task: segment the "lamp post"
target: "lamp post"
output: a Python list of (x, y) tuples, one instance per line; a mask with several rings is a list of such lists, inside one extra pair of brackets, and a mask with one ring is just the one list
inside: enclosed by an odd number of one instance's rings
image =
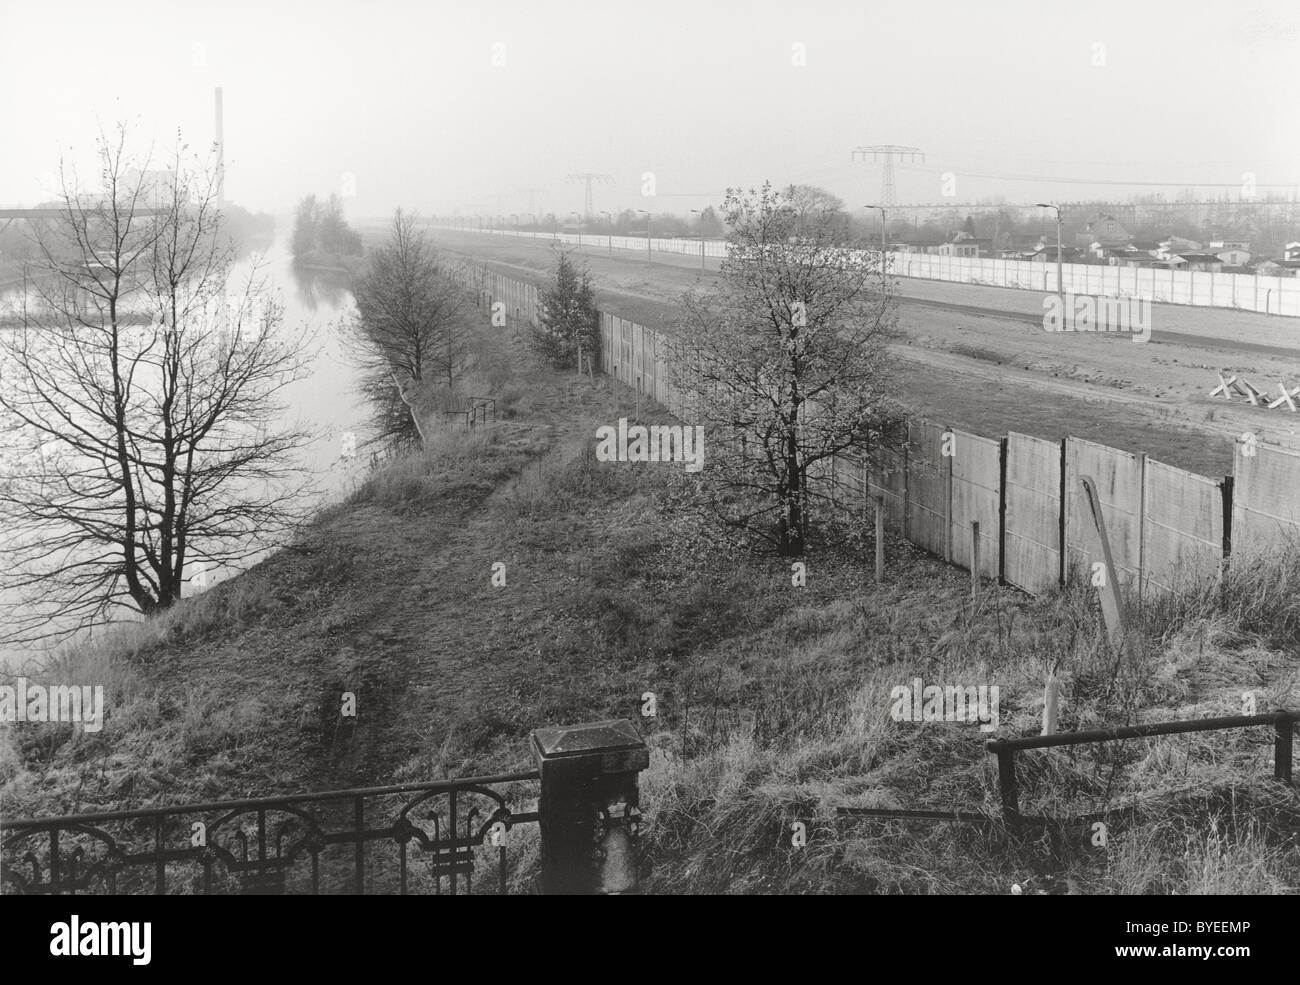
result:
[(881, 217), (881, 264), (882, 284), (886, 275), (887, 244), (886, 239), (886, 212), (885, 208), (881, 206), (868, 204), (863, 206), (866, 209), (876, 209), (880, 211)]
[(1036, 207), (1055, 209), (1057, 228), (1057, 291), (1060, 302), (1060, 309), (1063, 320), (1065, 311), (1063, 294), (1062, 271), (1062, 259), (1061, 255), (1062, 245), (1062, 215), (1060, 206), (1047, 203), (1036, 203)]
[(647, 259), (648, 263), (652, 263), (651, 248), (651, 215), (649, 211), (645, 210), (637, 210), (638, 213), (647, 215)]
[(613, 223), (612, 216), (607, 210), (601, 210), (600, 214), (607, 216), (609, 220), (609, 231), (607, 241), (607, 247), (609, 255), (612, 257), (612, 233)]
[(580, 213), (574, 210), (572, 213), (577, 218), (578, 240), (578, 244), (580, 252), (582, 251), (582, 217)]
[(705, 269), (705, 253), (704, 230), (702, 218), (702, 211), (697, 209), (691, 209), (690, 212), (700, 216), (700, 247), (701, 269), (702, 273)]

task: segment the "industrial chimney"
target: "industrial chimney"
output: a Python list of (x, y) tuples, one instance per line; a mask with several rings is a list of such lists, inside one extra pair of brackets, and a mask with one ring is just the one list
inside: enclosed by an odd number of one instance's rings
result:
[(224, 193), (224, 145), (223, 122), (223, 92), (221, 87), (215, 87), (215, 140), (217, 159), (217, 196), (219, 208), (224, 208), (225, 204)]

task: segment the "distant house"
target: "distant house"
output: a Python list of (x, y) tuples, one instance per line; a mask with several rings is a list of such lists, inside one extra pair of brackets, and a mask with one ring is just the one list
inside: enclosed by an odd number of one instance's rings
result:
[(1283, 259), (1290, 260), (1300, 260), (1300, 242), (1292, 242), (1286, 244), (1284, 248), (1284, 255)]
[(1150, 253), (1142, 250), (1108, 250), (1104, 258), (1108, 264), (1115, 266), (1136, 267), (1150, 266), (1154, 259)]
[(1248, 249), (1234, 245), (1216, 248), (1213, 242), (1210, 247), (1214, 254), (1222, 260), (1224, 265), (1230, 267), (1243, 267), (1249, 264), (1253, 255)]
[(1222, 270), (1224, 263), (1216, 254), (1189, 252), (1177, 254), (1177, 258), (1183, 262), (1179, 269), (1216, 273)]
[(1209, 250), (1217, 254), (1220, 250), (1237, 249), (1245, 251), (1250, 251), (1250, 241), (1241, 241), (1220, 240), (1209, 242)]
[(959, 257), (978, 257), (983, 253), (989, 253), (991, 246), (991, 240), (985, 239), (978, 239), (963, 231), (957, 233), (950, 239), (939, 245), (938, 251), (939, 255)]
[(998, 258), (1013, 260), (1031, 260), (1036, 252), (1044, 247), (1046, 242), (1043, 238), (1033, 239), (1020, 239), (1012, 241), (1008, 236), (1001, 248), (996, 250), (995, 254)]
[(1158, 244), (1156, 256), (1162, 260), (1171, 260), (1184, 253), (1198, 253), (1205, 247), (1199, 242), (1176, 236), (1171, 236)]
[(894, 252), (920, 254), (936, 254), (942, 242), (936, 240), (928, 239), (904, 237), (889, 243), (889, 249)]
[(1123, 226), (1113, 216), (1098, 213), (1090, 216), (1083, 231), (1076, 234), (1076, 245), (1086, 248), (1096, 244), (1103, 248), (1121, 247), (1127, 245), (1133, 238)]
[[(1057, 247), (1053, 245), (1049, 246), (1044, 245), (1039, 247), (1027, 258), (1035, 262), (1057, 262)], [(1065, 246), (1061, 248), (1061, 263), (1075, 263), (1083, 261), (1087, 256), (1083, 250), (1073, 247)]]
[(1271, 276), (1295, 277), (1300, 269), (1300, 259), (1273, 258), (1275, 259), (1266, 259), (1258, 263), (1255, 269), (1257, 274)]

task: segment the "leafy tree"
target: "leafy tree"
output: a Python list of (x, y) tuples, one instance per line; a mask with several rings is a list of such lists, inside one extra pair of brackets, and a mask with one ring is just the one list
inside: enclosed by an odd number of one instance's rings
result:
[(684, 392), (708, 441), (705, 466), (700, 475), (709, 514), (729, 529), (755, 535), (786, 556), (804, 553), (815, 517), (832, 496), (823, 474), (830, 458), (880, 438), (900, 416), (889, 396), (890, 370), (886, 348), (896, 321), (896, 303), (886, 281), (871, 275), (880, 254), (859, 254), (839, 249), (843, 214), (803, 197), (783, 195), (765, 184), (759, 192), (729, 189), (722, 210), (730, 234), (719, 281), (704, 292), (687, 295), (674, 354), (675, 384)]
[(707, 238), (715, 239), (723, 235), (723, 225), (714, 208), (710, 205), (701, 211), (700, 217), (701, 233)]
[(542, 294), (540, 300), (539, 327), (533, 331), (534, 346), (553, 366), (560, 367), (577, 365), (579, 353), (586, 360), (598, 360), (600, 353), (600, 334), (599, 317), (588, 272), (576, 268), (566, 253), (561, 253), (558, 259), (553, 286)]
[(302, 198), (295, 209), (295, 220), (290, 242), (291, 253), (296, 257), (302, 257), (315, 250), (318, 239), (317, 230), (319, 207), (314, 194)]
[(303, 258), (312, 253), (322, 253), (338, 256), (359, 256), (365, 251), (360, 237), (345, 221), (341, 197), (336, 192), (322, 203), (313, 195), (308, 195), (300, 201), (295, 214), (295, 224), (291, 239), (291, 252), (297, 258)]
[(452, 391), (467, 359), (465, 342), (457, 329), (466, 304), (464, 290), (449, 276), (444, 263), (426, 235), (417, 228), (415, 218), (398, 210), (393, 217), (388, 240), (368, 257), (366, 269), (353, 286), (358, 316), (349, 333), (363, 369), (363, 388), (375, 409), (372, 421), (373, 441), (409, 441), (419, 437), (418, 411), (412, 405), (421, 383), (439, 381)]
[(830, 192), (817, 186), (791, 184), (781, 194), (783, 204), (782, 208), (792, 214), (791, 236), (828, 237), (835, 242), (841, 244), (847, 243), (851, 237), (849, 217), (845, 211), (842, 199)]

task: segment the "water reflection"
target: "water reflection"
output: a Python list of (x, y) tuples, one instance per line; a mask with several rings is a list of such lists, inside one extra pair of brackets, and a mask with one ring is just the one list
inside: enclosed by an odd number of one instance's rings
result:
[(305, 265), (291, 260), (288, 267), (295, 282), (299, 304), (308, 311), (315, 312), (319, 309), (340, 310), (351, 301), (351, 275), (340, 270)]
[[(265, 252), (252, 254), (237, 263), (229, 282), (232, 286), (244, 283), (255, 267), (281, 305), (285, 331), (292, 335), (305, 328), (315, 339), (307, 375), (283, 388), (278, 395), (285, 408), (285, 428), (298, 420), (318, 436), (299, 450), (298, 464), (315, 475), (317, 492), (302, 505), (317, 506), (347, 494), (361, 480), (368, 464), (363, 454), (347, 454), (363, 441), (362, 427), (368, 415), (358, 391), (359, 376), (341, 333), (342, 326), (356, 314), (347, 272), (294, 265), (284, 240), (276, 240)], [(0, 668), (40, 654), (33, 651), (0, 650)], [(236, 574), (233, 570), (207, 570), (205, 580), (209, 586)], [(0, 292), (0, 301), (21, 311), (21, 291)], [(193, 584), (186, 594), (194, 594), (199, 588)]]

